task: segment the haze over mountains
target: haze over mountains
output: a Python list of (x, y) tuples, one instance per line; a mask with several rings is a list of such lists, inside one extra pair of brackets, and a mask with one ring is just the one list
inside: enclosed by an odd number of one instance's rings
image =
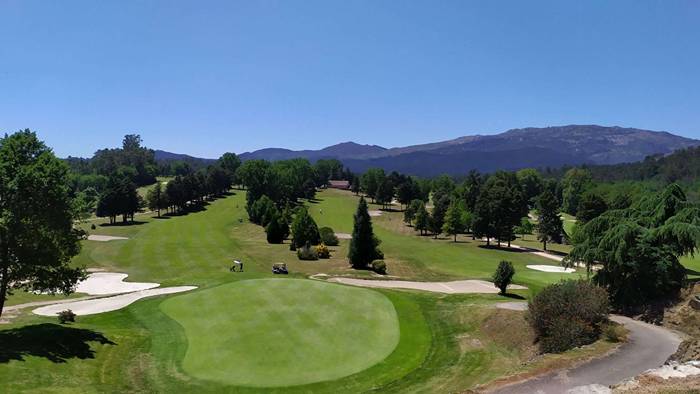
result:
[[(303, 150), (297, 151), (280, 148), (268, 148), (241, 154), (241, 160), (264, 159), (273, 161), (301, 157), (314, 161), (325, 158), (337, 158), (353, 171), (360, 172), (372, 167), (380, 167), (386, 170), (422, 176), (432, 176), (446, 173), (453, 175), (464, 174), (472, 169), (487, 172), (499, 170), (515, 170), (528, 167), (540, 168), (584, 164), (613, 164), (639, 161), (650, 155), (667, 154), (679, 149), (699, 145), (700, 141), (668, 133), (640, 129), (591, 125), (570, 125), (554, 127), (513, 129), (496, 135), (473, 135), (440, 142), (387, 149), (376, 145), (363, 145), (352, 142), (345, 142), (318, 150)], [(156, 160), (174, 160), (178, 155), (161, 151), (156, 151)]]

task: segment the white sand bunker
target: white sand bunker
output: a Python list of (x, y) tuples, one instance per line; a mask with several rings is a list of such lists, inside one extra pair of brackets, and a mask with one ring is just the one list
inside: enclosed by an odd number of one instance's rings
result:
[(575, 269), (571, 268), (565, 268), (560, 266), (544, 265), (527, 265), (526, 267), (529, 269), (545, 272), (554, 273), (571, 273), (575, 272)]
[(352, 235), (348, 233), (335, 233), (335, 236), (339, 239), (352, 239)]
[(92, 241), (96, 241), (105, 242), (115, 240), (126, 240), (129, 238), (116, 236), (98, 235), (89, 235), (87, 239)]
[(33, 310), (33, 313), (43, 316), (55, 316), (61, 311), (70, 309), (77, 315), (81, 316), (101, 313), (113, 311), (123, 308), (143, 298), (160, 295), (178, 293), (192, 290), (198, 288), (195, 286), (179, 286), (177, 287), (171, 287), (145, 290), (109, 297), (62, 303), (41, 307)]
[(381, 216), (383, 214), (382, 211), (378, 210), (368, 210), (369, 216), (374, 216), (372, 217)]
[[(408, 289), (450, 294), (471, 293), (490, 293), (488, 294), (498, 293), (499, 290), (495, 287), (493, 283), (481, 280), (466, 280), (446, 282), (424, 282), (406, 281), (384, 280), (371, 280), (335, 277), (328, 280), (333, 282), (357, 286), (381, 288)], [(527, 289), (526, 287), (518, 285), (510, 285), (509, 289)]]
[(90, 273), (86, 280), (78, 282), (75, 289), (76, 292), (92, 295), (105, 295), (125, 293), (139, 291), (158, 287), (159, 283), (129, 282), (123, 282), (129, 275), (121, 273), (101, 272)]

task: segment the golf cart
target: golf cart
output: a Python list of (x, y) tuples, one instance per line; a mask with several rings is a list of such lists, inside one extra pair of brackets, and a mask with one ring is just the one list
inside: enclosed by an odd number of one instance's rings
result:
[(288, 274), (288, 271), (285, 263), (274, 263), (272, 267), (272, 273), (275, 274)]

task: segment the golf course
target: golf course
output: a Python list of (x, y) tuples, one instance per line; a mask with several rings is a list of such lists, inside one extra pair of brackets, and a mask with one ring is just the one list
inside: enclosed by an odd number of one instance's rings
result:
[[(444, 294), (421, 291), (363, 288), (327, 282), (322, 279), (337, 276), (373, 279), (376, 273), (351, 270), (346, 259), (349, 239), (332, 248), (329, 260), (301, 261), (285, 244), (267, 244), (264, 230), (246, 220), (245, 191), (238, 190), (211, 202), (198, 212), (157, 218), (154, 214), (139, 214), (133, 224), (107, 225), (102, 219), (81, 224), (89, 234), (122, 238), (99, 241), (86, 240), (72, 264), (96, 270), (129, 274), (126, 282), (153, 282), (165, 286), (197, 286), (184, 293), (145, 298), (116, 311), (80, 316), (72, 325), (58, 325), (54, 318), (35, 315), (32, 306), (9, 311), (0, 333), (0, 392), (28, 392), (51, 386), (52, 392), (139, 391), (237, 392), (260, 391), (307, 392), (420, 391), (441, 392), (485, 385), (501, 377), (532, 373), (606, 351), (616, 345), (603, 340), (588, 346), (526, 362), (533, 357), (532, 335), (522, 312), (494, 308), (495, 303), (527, 298), (543, 286), (583, 274), (546, 273), (525, 268), (531, 264), (555, 264), (551, 260), (513, 248), (486, 247), (484, 242), (461, 234), (457, 239), (420, 236), (401, 221), (401, 212), (385, 211), (372, 219), (387, 262), (389, 278), (425, 282), (473, 279), (489, 280), (500, 259), (512, 260), (516, 273), (513, 282), (528, 289), (510, 291), (510, 298), (492, 294)], [(330, 226), (338, 233), (350, 233), (358, 198), (348, 191), (330, 190), (319, 191), (316, 200), (305, 203), (319, 226)], [(62, 296), (38, 295), (18, 292), (9, 298), (8, 305), (66, 299)], [(272, 263), (286, 263), (291, 275), (283, 277), (271, 275)], [(233, 258), (244, 262), (244, 272), (229, 271)], [(85, 296), (76, 292), (68, 300)]]

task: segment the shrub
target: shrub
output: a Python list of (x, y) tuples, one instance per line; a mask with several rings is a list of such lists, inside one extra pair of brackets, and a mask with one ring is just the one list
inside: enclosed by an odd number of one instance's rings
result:
[(529, 302), (528, 321), (534, 330), (542, 352), (562, 352), (572, 348), (592, 343), (599, 338), (603, 326), (607, 321), (609, 307), (608, 294), (604, 289), (584, 280), (570, 280), (554, 284), (546, 287)]
[(94, 230), (96, 229), (96, 225), (94, 223), (91, 225), (91, 229)]
[(292, 234), (293, 236), (292, 241), (298, 249), (299, 248), (308, 244), (317, 245), (320, 241), (320, 237), (317, 225), (312, 217), (309, 215), (307, 210), (302, 205), (298, 209), (296, 214), (292, 223)]
[(382, 275), (386, 275), (387, 271), (386, 264), (383, 260), (375, 260), (371, 263), (371, 267), (373, 271), (377, 273)]
[(326, 245), (322, 243), (315, 247), (316, 253), (318, 257), (318, 258), (325, 259), (330, 258), (330, 251)]
[(297, 255), (300, 260), (318, 260), (319, 256), (318, 255), (315, 247), (311, 247), (308, 243), (306, 245), (301, 247), (297, 249)]
[(493, 277), (493, 281), (496, 287), (500, 289), (500, 294), (506, 294), (507, 287), (511, 282), (515, 272), (514, 268), (511, 262), (507, 261), (501, 261), (498, 266), (496, 271)]
[(625, 329), (621, 326), (614, 323), (610, 323), (605, 326), (603, 330), (603, 334), (606, 340), (610, 342), (620, 342), (626, 340), (626, 333)]
[(319, 229), (319, 230), (321, 241), (322, 242), (326, 245), (332, 246), (336, 246), (340, 243), (333, 229), (329, 227), (323, 227)]
[(75, 320), (76, 314), (69, 309), (65, 310), (58, 313), (58, 319), (61, 324), (64, 324), (68, 322), (75, 322)]

